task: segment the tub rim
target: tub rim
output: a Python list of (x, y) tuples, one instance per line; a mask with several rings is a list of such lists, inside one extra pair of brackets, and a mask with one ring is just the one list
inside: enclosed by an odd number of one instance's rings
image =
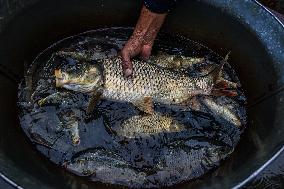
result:
[[(233, 187), (231, 188), (236, 189), (241, 188), (243, 187), (251, 181), (258, 175), (275, 160), (280, 156), (280, 154), (284, 153), (284, 144), (276, 153), (261, 166), (257, 169), (244, 180), (240, 182)], [(269, 13), (270, 17), (267, 17), (267, 15), (262, 15), (265, 16), (269, 19), (273, 19), (277, 21), (281, 28), (284, 29), (284, 23), (282, 23), (278, 17), (269, 9), (256, 0), (254, 0), (250, 3), (255, 3), (260, 10), (262, 9), (263, 10), (268, 13)], [(11, 179), (0, 171), (0, 179), (2, 179), (5, 183), (14, 188), (20, 189), (24, 189), (25, 188), (16, 183)], [(200, 0), (208, 3), (209, 5), (208, 1), (210, 0)], [(222, 8), (221, 6), (217, 6), (218, 8)], [(214, 3), (216, 1), (210, 1)], [(280, 91), (284, 91), (282, 88)]]

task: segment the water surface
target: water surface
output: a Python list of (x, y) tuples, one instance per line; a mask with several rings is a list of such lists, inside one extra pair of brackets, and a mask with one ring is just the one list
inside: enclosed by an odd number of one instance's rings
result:
[[(36, 148), (51, 161), (65, 169), (94, 181), (134, 187), (154, 187), (169, 186), (187, 181), (201, 176), (219, 166), (222, 161), (232, 153), (240, 138), (246, 124), (246, 112), (244, 107), (246, 99), (240, 87), (237, 91), (239, 95), (235, 97), (197, 97), (200, 104), (198, 110), (176, 106), (169, 106), (161, 104), (155, 104), (155, 111), (171, 117), (187, 128), (181, 132), (165, 133), (156, 133), (141, 137), (127, 138), (118, 135), (114, 132), (124, 122), (134, 116), (141, 115), (140, 111), (132, 105), (128, 103), (115, 102), (101, 99), (91, 115), (85, 114), (89, 99), (88, 95), (55, 88), (54, 70), (59, 67), (75, 72), (82, 70), (87, 64), (95, 64), (97, 60), (116, 56), (132, 32), (131, 28), (109, 28), (88, 32), (59, 41), (39, 54), (27, 71), (25, 79), (19, 87), (19, 102), (21, 127)], [(205, 59), (201, 63), (194, 65), (187, 70), (187, 74), (198, 75), (206, 65), (221, 63), (222, 58), (211, 50), (182, 36), (172, 36), (168, 34), (161, 34), (156, 41), (153, 52), (153, 58), (161, 52), (173, 55)], [(87, 55), (91, 61), (82, 61), (69, 57), (63, 58), (55, 55), (59, 50), (79, 52)], [(55, 93), (62, 93), (62, 98), (56, 102), (52, 102), (47, 106), (39, 107), (36, 101)], [(231, 81), (240, 83), (231, 67), (227, 64), (224, 68), (224, 77)], [(77, 136), (81, 139), (74, 143)]]

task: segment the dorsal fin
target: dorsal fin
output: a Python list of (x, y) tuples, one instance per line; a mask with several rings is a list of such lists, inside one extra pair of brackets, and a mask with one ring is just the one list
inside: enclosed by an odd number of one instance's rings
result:
[(230, 54), (230, 51), (221, 62), (221, 64), (215, 67), (211, 72), (211, 73), (208, 74), (211, 75), (212, 75), (213, 79), (213, 83), (216, 83), (221, 77), (222, 71), (224, 66), (227, 62)]

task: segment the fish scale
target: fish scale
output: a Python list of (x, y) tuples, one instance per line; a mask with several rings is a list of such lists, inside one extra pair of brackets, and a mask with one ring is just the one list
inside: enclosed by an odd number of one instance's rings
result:
[[(226, 145), (231, 151), (239, 140), (241, 127), (235, 127), (235, 120), (229, 121), (223, 118), (232, 118), (231, 113), (236, 114), (244, 108), (237, 98), (217, 97), (199, 96), (196, 100), (198, 105), (194, 110), (190, 104), (185, 105), (195, 111), (184, 111), (184, 107), (167, 105), (158, 103), (155, 107), (154, 115), (142, 114), (129, 103), (117, 103), (110, 99), (97, 102), (102, 96), (98, 96), (106, 89), (100, 87), (104, 82), (102, 76), (103, 66), (101, 70), (96, 69), (99, 61), (103, 65), (101, 60), (115, 55), (116, 51), (110, 55), (111, 49), (119, 43), (117, 50), (121, 48), (128, 35), (121, 40), (113, 40), (112, 35), (121, 35), (116, 33), (111, 34), (103, 31), (108, 37), (86, 35), (67, 39), (51, 47), (40, 55), (33, 63), (36, 67), (31, 74), (33, 81), (31, 85), (25, 87), (26, 81), (21, 84), (20, 92), (25, 92), (26, 88), (30, 86), (33, 92), (32, 103), (26, 100), (26, 94), (20, 95), (20, 108), (23, 112), (21, 116), (21, 125), (32, 141), (40, 142), (35, 147), (56, 164), (64, 162), (63, 166), (77, 175), (84, 176), (93, 181), (126, 186), (132, 188), (148, 188), (168, 186), (190, 180), (204, 174), (210, 169), (215, 168), (219, 162), (229, 155)], [(176, 78), (184, 81), (183, 77), (197, 76), (207, 74), (220, 59), (215, 53), (205, 51), (183, 38), (177, 42), (184, 50), (171, 43), (177, 41), (168, 39), (170, 43), (165, 46), (160, 44), (167, 43), (167, 38), (157, 42), (156, 50), (166, 51), (174, 55), (165, 54), (161, 57), (154, 54), (148, 62), (159, 66), (160, 72), (145, 70), (144, 64), (139, 62), (141, 67), (134, 65), (134, 69), (138, 69), (147, 75), (133, 81), (133, 87), (127, 95), (124, 91), (126, 81), (116, 79), (116, 74), (122, 74), (121, 69), (111, 72), (111, 83), (119, 88), (119, 101), (124, 101), (124, 95), (140, 97), (135, 91), (141, 91), (142, 85), (149, 83), (157, 88), (161, 87), (160, 93), (165, 96), (167, 92), (163, 83), (174, 83)], [(69, 133), (64, 130), (59, 132), (60, 118), (63, 114), (57, 114), (69, 109), (75, 111), (80, 121), (79, 131), (81, 140), (80, 145), (74, 147), (70, 141)], [(57, 77), (56, 81), (61, 81), (65, 78), (71, 82), (68, 90), (55, 89), (53, 71), (58, 68), (71, 77)], [(188, 94), (188, 89), (192, 90), (196, 81), (191, 77), (192, 86), (186, 81), (178, 82), (177, 95), (184, 88)], [(188, 56), (195, 55), (206, 58), (199, 59), (194, 65), (189, 61), (193, 57), (184, 57), (176, 54)], [(168, 71), (164, 71), (163, 67), (178, 70), (180, 74), (173, 72), (174, 76), (170, 77), (166, 76)], [(86, 117), (86, 107), (92, 102), (96, 105), (95, 109)], [(232, 79), (230, 74), (233, 70), (225, 69), (224, 75), (228, 79)], [(109, 45), (101, 45), (105, 42), (98, 43), (98, 39), (105, 41)], [(68, 121), (73, 120), (72, 116), (66, 114)], [(101, 46), (100, 55), (96, 50), (97, 46)], [(150, 90), (148, 86), (143, 86), (144, 91)], [(173, 127), (176, 123), (185, 128)], [(238, 79), (232, 72), (234, 82)], [(227, 107), (229, 111), (218, 111)], [(163, 122), (164, 119), (174, 121), (172, 122)], [(207, 104), (203, 99), (210, 98)], [(49, 83), (45, 78), (52, 78)], [(32, 136), (28, 128), (32, 128)], [(65, 128), (72, 127), (65, 124)], [(165, 80), (159, 82), (158, 78)], [(93, 93), (98, 89), (98, 94)], [(245, 98), (241, 91), (237, 90)], [(96, 72), (90, 71), (93, 68)], [(34, 82), (40, 80), (44, 82)], [(46, 94), (51, 96), (46, 98)], [(156, 113), (161, 113), (156, 117)], [(246, 115), (242, 115), (241, 120)], [(221, 147), (225, 146), (225, 150)]]
[(184, 73), (163, 68), (143, 61), (133, 60), (133, 64), (134, 74), (132, 78), (125, 78), (123, 75), (121, 65), (121, 59), (117, 57), (118, 58), (106, 59), (100, 62), (103, 68), (104, 85), (103, 98), (121, 101), (135, 102), (147, 97), (152, 97), (154, 101), (155, 101), (167, 104), (178, 104), (188, 99), (197, 93), (207, 94), (212, 89), (213, 85), (211, 74), (207, 77), (191, 78), (185, 75)]

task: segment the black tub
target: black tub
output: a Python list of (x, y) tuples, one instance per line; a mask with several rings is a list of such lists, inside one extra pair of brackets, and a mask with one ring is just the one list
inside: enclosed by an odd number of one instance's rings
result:
[[(206, 45), (223, 55), (231, 51), (230, 62), (239, 75), (249, 101), (248, 105), (249, 121), (248, 128), (245, 132), (241, 141), (232, 156), (222, 164), (220, 168), (195, 181), (179, 186), (181, 188), (195, 187), (226, 188), (243, 186), (252, 179), (262, 169), (283, 151), (284, 136), (284, 26), (270, 13), (255, 1), (215, 0), (193, 0), (182, 2), (173, 13), (169, 15), (165, 24), (163, 30), (183, 35)], [(17, 89), (18, 83), (23, 76), (25, 64), (29, 64), (37, 54), (54, 42), (68, 36), (92, 29), (113, 26), (133, 26), (138, 16), (141, 1), (125, 0), (6, 0), (1, 0), (0, 5), (0, 155), (0, 176), (15, 186), (31, 189), (36, 188), (106, 188), (103, 184), (91, 183), (79, 178), (60, 169), (45, 159), (34, 150), (20, 129), (17, 117)]]

